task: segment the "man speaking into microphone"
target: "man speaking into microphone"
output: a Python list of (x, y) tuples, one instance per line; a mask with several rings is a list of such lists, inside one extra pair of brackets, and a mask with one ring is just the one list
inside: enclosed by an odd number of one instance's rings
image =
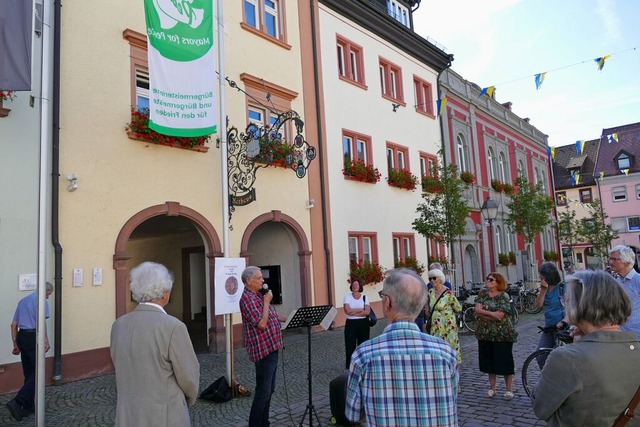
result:
[(270, 427), (269, 414), (271, 397), (275, 389), (275, 385), (278, 360), (278, 352), (283, 346), (283, 340), (281, 331), (280, 322), (285, 322), (286, 318), (275, 311), (271, 304), (273, 293), (265, 286), (261, 270), (255, 266), (249, 266), (243, 271), (241, 278), (245, 286), (240, 302), (240, 311), (242, 316), (245, 347), (250, 361), (254, 362), (256, 370), (256, 386), (249, 418), (249, 427)]

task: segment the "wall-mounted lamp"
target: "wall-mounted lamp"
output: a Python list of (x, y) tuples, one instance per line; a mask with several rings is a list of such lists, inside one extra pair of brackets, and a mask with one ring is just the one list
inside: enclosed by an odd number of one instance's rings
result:
[(67, 180), (69, 181), (68, 190), (68, 191), (72, 192), (78, 189), (77, 176), (75, 173), (70, 173), (72, 174), (67, 175)]
[(400, 104), (396, 104), (392, 103), (393, 112), (396, 112), (397, 110), (400, 106)]

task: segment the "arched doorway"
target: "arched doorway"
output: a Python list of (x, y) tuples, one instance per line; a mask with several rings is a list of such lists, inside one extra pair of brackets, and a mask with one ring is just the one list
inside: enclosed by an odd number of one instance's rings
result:
[(482, 282), (482, 276), (480, 266), (479, 258), (476, 249), (472, 244), (467, 244), (464, 250), (463, 257), (463, 270), (465, 281), (470, 281), (474, 283)]
[(213, 283), (215, 263), (214, 257), (222, 256), (220, 241), (212, 225), (199, 213), (176, 202), (166, 202), (165, 204), (149, 207), (132, 216), (123, 226), (117, 238), (114, 259), (114, 268), (116, 272), (116, 318), (131, 310), (136, 305), (131, 301), (127, 278), (130, 269), (142, 262), (149, 260), (159, 262), (167, 266), (174, 274), (174, 286), (169, 304), (165, 308), (167, 312), (184, 321), (190, 330), (195, 347), (199, 350), (208, 349), (215, 352), (224, 350), (224, 329), (222, 316), (215, 316), (214, 309), (215, 305)]
[[(282, 300), (277, 309), (286, 316), (296, 307), (312, 305), (310, 263), (311, 251), (304, 231), (298, 222), (291, 217), (279, 211), (271, 211), (256, 218), (249, 224), (243, 236), (240, 256), (247, 258), (247, 264), (259, 266), (264, 270), (279, 271)], [(264, 280), (272, 287), (278, 286), (272, 277)]]

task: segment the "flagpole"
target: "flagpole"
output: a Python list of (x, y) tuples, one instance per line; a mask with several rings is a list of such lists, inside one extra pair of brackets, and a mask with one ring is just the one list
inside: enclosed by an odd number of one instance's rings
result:
[(45, 255), (46, 241), (46, 224), (48, 177), (47, 170), (49, 159), (48, 143), (51, 139), (51, 126), (48, 112), (51, 95), (50, 82), (50, 60), (52, 48), (51, 25), (51, 0), (43, 2), (43, 10), (42, 43), (40, 73), (40, 107), (39, 111), (40, 119), (39, 199), (38, 214), (38, 251), (37, 255), (38, 263), (38, 283), (37, 287), (38, 299), (37, 333), (36, 352), (36, 426), (45, 426), (45, 343), (46, 333), (45, 314), (46, 292), (46, 259)]
[[(221, 184), (222, 206), (222, 224), (223, 246), (223, 256), (226, 258), (230, 256), (229, 243), (229, 201), (228, 178), (228, 167), (227, 163), (228, 151), (228, 144), (226, 130), (225, 88), (224, 53), (224, 25), (223, 4), (224, 0), (217, 0), (218, 66), (219, 90), (219, 114), (218, 133), (220, 141), (221, 153)], [(233, 377), (233, 341), (232, 314), (225, 314), (225, 342), (226, 364), (226, 374), (229, 385), (232, 385)]]

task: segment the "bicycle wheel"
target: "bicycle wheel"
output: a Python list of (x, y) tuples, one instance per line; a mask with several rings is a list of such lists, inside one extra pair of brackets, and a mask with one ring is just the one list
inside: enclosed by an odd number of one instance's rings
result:
[(527, 313), (531, 314), (535, 314), (539, 313), (542, 309), (542, 308), (537, 307), (535, 303), (536, 299), (536, 295), (532, 294), (530, 294), (526, 296), (524, 304), (524, 309)]
[(525, 361), (522, 368), (522, 381), (524, 389), (528, 396), (530, 396), (534, 388), (538, 385), (541, 376), (541, 372), (547, 357), (551, 353), (552, 349), (541, 349), (543, 350), (538, 350), (532, 353)]
[(469, 331), (474, 332), (475, 332), (475, 330), (474, 326), (476, 318), (475, 308), (476, 307), (472, 306), (464, 310), (463, 315), (463, 321), (464, 325)]
[(511, 302), (512, 307), (513, 319), (513, 324), (515, 325), (518, 323), (519, 319), (519, 313), (514, 302)]
[(525, 301), (523, 297), (519, 296), (515, 296), (513, 297), (516, 310), (517, 310), (519, 314), (522, 314), (524, 312), (525, 308)]

